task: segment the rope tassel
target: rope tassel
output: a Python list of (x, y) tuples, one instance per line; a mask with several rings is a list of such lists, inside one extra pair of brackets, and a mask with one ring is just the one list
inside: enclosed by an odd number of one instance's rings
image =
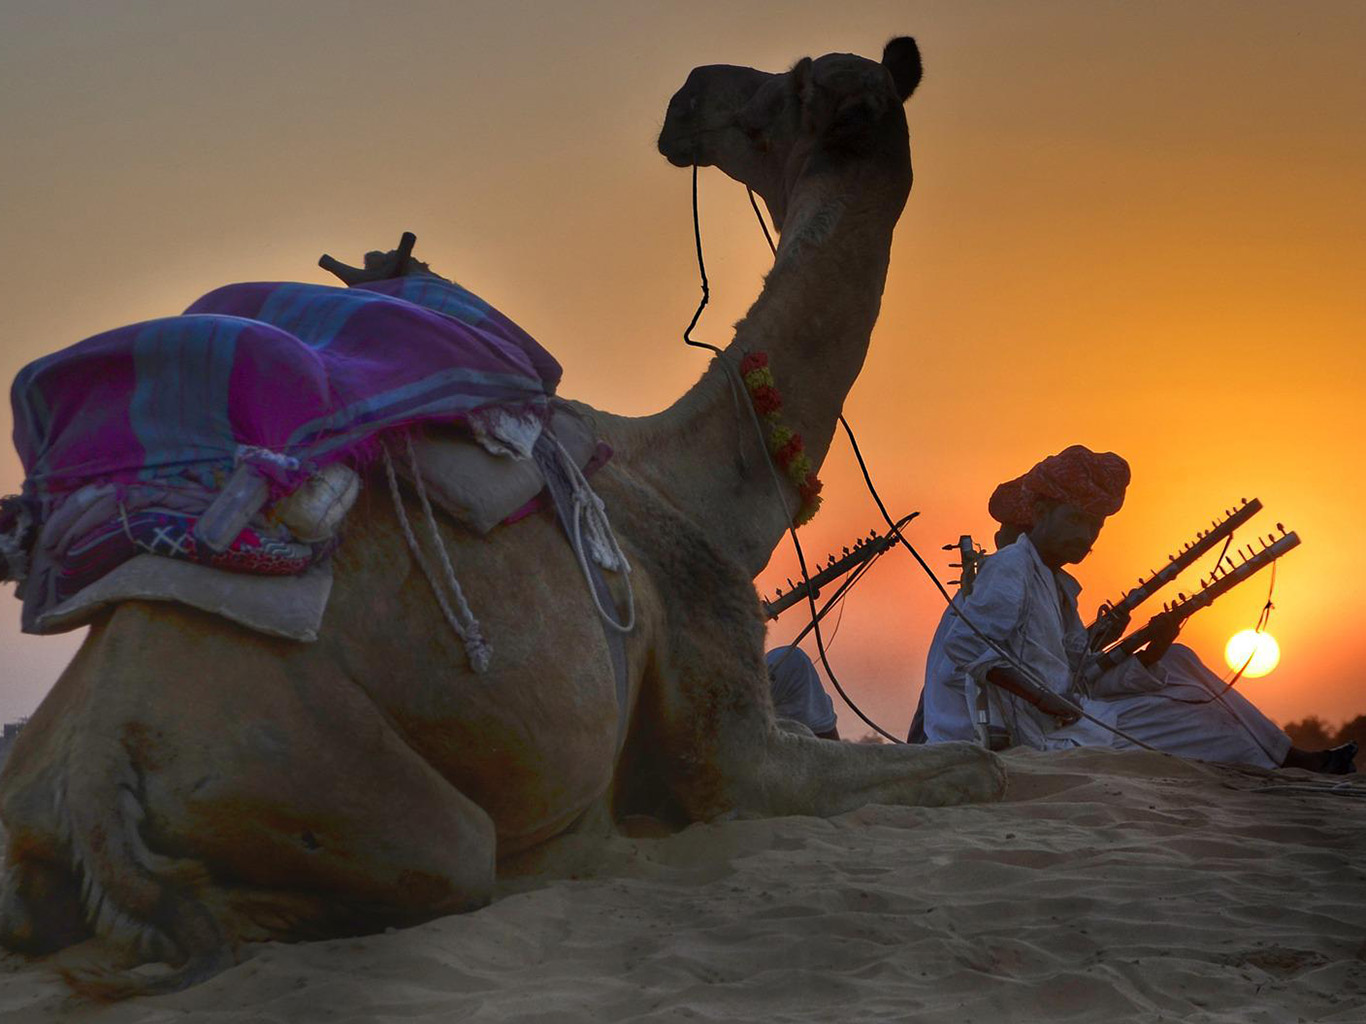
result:
[[(616, 538), (606, 514), (606, 505), (593, 490), (575, 461), (556, 437), (549, 435), (572, 493), (573, 504), (571, 542), (581, 570), (600, 616), (606, 626), (617, 633), (628, 634), (633, 630), (636, 616), (633, 588), (630, 579), (631, 567)], [(595, 562), (605, 569), (621, 574), (626, 591), (627, 613), (625, 622), (619, 622), (614, 613), (605, 608), (594, 586), (587, 559), (590, 554)]]
[[(409, 435), (405, 433), (404, 440), (410, 469), (431, 539), (441, 561), (446, 590), (442, 586), (431, 564), (423, 552), (406, 515), (387, 443), (381, 446), (387, 479), (398, 519), (411, 552), (429, 582), (445, 620), (465, 646), (472, 670), (481, 674), (489, 668), (492, 649), (482, 635), (479, 623), (472, 613), (457, 579), (447, 550), (438, 530)], [(455, 602), (454, 610), (446, 594), (447, 588)]]

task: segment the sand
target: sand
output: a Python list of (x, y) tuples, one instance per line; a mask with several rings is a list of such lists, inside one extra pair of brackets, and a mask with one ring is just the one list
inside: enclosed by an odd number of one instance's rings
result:
[(382, 935), (318, 943), (257, 946), (239, 966), (183, 993), (103, 1007), (74, 1002), (48, 968), (9, 956), (0, 961), (0, 1023), (57, 1020), (113, 1022), (762, 1021), (1202, 1021), (1255, 1022), (1366, 1021), (1366, 781), (1204, 766), (1159, 754), (1089, 750), (1058, 754), (1011, 753), (1012, 792), (1002, 804), (941, 809), (870, 806), (831, 820), (795, 817), (698, 825), (666, 838), (613, 838), (602, 848), (569, 842), (562, 852), (573, 877), (506, 883), (500, 900), (478, 912)]

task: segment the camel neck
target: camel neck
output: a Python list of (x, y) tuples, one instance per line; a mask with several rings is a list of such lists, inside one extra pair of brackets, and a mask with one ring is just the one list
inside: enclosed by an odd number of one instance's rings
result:
[(781, 474), (777, 490), (766, 449), (747, 406), (749, 395), (734, 386), (742, 358), (763, 351), (782, 399), (781, 421), (800, 436), (813, 469), (824, 460), (847, 394), (862, 367), (885, 283), (892, 232), (907, 191), (886, 174), (847, 172), (819, 176), (795, 189), (773, 268), (758, 299), (737, 326), (734, 339), (689, 392), (662, 413), (632, 421), (620, 449), (622, 459), (704, 530), (715, 545), (754, 575), (762, 569), (801, 504), (796, 486)]

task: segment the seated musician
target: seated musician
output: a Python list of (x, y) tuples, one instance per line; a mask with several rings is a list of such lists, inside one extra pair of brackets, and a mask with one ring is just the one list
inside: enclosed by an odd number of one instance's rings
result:
[(770, 680), (772, 697), (776, 715), (781, 720), (800, 722), (819, 738), (838, 740), (837, 717), (831, 699), (822, 686), (819, 676), (811, 660), (799, 647), (779, 646), (767, 652), (765, 658)]
[[(1098, 454), (1076, 444), (995, 489), (988, 510), (1003, 527), (997, 535), (998, 551), (984, 560), (971, 593), (954, 600), (964, 614), (947, 609), (929, 651), (924, 694), (924, 733), (929, 742), (977, 739), (979, 695), (984, 695), (989, 726), (1007, 731), (1011, 743), (1041, 749), (1064, 749), (1076, 746), (1132, 747), (1137, 742), (1169, 753), (1218, 762), (1307, 769), (1328, 774), (1353, 773), (1356, 744), (1308, 752), (1294, 747), (1288, 735), (1204, 665), (1189, 648), (1174, 644), (1180, 626), (1175, 616), (1160, 615), (1149, 643), (1091, 682), (1082, 671), (1089, 638), (1078, 613), (1079, 583), (1061, 567), (1081, 562), (1089, 553), (1107, 516), (1120, 510), (1130, 475), (1128, 464), (1115, 453)], [(1099, 722), (1080, 717), (1054, 695), (1061, 695)], [(972, 626), (1010, 654), (1009, 659), (974, 632)], [(1027, 666), (1029, 677), (1023, 677), (1011, 660)]]

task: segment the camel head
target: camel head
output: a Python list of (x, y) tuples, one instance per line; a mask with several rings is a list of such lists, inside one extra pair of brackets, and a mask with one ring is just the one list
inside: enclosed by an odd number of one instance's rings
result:
[(745, 67), (714, 65), (696, 68), (670, 101), (657, 146), (674, 166), (715, 166), (762, 196), (778, 229), (782, 227), (795, 186), (804, 176), (838, 170), (854, 161), (882, 160), (904, 177), (905, 191), (910, 187), (909, 151), (903, 105), (920, 82), (923, 67), (915, 40), (901, 36), (888, 42), (880, 63), (850, 54), (830, 54), (814, 59), (804, 58), (786, 73), (768, 73)]

